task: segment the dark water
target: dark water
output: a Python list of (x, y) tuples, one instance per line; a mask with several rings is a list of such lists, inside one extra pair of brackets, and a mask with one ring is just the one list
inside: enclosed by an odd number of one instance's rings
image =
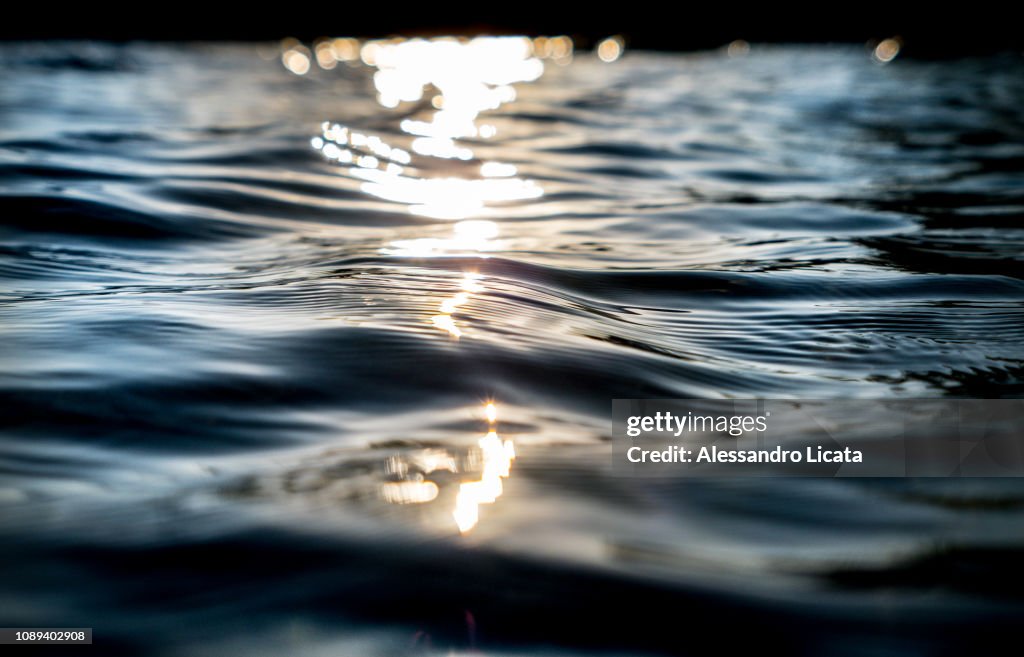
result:
[[(880, 66), (859, 48), (755, 48), (746, 57), (630, 53), (610, 65), (578, 52), (573, 62), (527, 59), (516, 44), (376, 52), (376, 66), (342, 62), (299, 76), (284, 67), (277, 46), (10, 45), (0, 48), (0, 626), (94, 626), (97, 655), (730, 654), (754, 639), (758, 653), (857, 655), (1012, 653), (1024, 617), (1024, 485), (1012, 480), (648, 480), (614, 478), (610, 472), (610, 400), (615, 397), (1019, 397), (1024, 392), (1024, 59), (1012, 55), (938, 63), (899, 59)], [(308, 51), (284, 53), (294, 71), (309, 63)], [(493, 400), (497, 422), (488, 421), (484, 404)]]

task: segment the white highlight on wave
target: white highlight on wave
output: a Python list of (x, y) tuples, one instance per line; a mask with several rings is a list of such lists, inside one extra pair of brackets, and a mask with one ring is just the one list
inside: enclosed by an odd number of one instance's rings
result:
[[(494, 125), (478, 125), (479, 115), (517, 98), (512, 83), (536, 80), (544, 72), (544, 64), (534, 54), (535, 43), (524, 37), (480, 37), (468, 41), (450, 38), (375, 40), (360, 45), (361, 62), (378, 69), (373, 78), (380, 103), (388, 108), (422, 100), (428, 87), (441, 92), (431, 99), (431, 115), (402, 119), (400, 129), (412, 137), (409, 147), (415, 154), (435, 159), (472, 160), (475, 152), (457, 139), (489, 139), (498, 133)], [(391, 146), (379, 138), (336, 124), (324, 123), (321, 134), (310, 142), (327, 160), (350, 167), (350, 174), (365, 181), (362, 190), (378, 198), (407, 205), (411, 213), (432, 218), (456, 220), (482, 216), (489, 204), (532, 199), (543, 195), (543, 189), (533, 181), (517, 178), (515, 165), (484, 161), (479, 168), (480, 179), (451, 176), (427, 177), (410, 173), (411, 156), (408, 150)]]

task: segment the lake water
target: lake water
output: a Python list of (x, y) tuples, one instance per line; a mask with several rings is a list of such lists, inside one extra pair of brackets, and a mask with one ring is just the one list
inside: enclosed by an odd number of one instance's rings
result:
[(1020, 397), (1024, 389), (1024, 61), (1017, 55), (935, 62), (896, 58), (885, 66), (859, 47), (758, 47), (692, 54), (627, 53), (610, 64), (565, 44), (513, 41), (386, 42), (367, 49), (343, 40), (314, 52), (297, 45), (8, 44), (0, 48), (0, 390), (4, 434), (0, 444), (0, 626), (95, 627), (93, 653), (106, 655), (723, 654), (754, 641), (768, 655), (992, 654), (1013, 649), (1024, 612), (1024, 485), (1018, 480), (635, 480), (611, 475), (609, 442), (611, 398), (771, 397), (775, 398)]

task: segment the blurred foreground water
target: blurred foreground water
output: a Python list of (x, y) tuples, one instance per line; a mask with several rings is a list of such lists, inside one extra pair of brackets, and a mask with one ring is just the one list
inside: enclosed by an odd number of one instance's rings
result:
[[(765, 654), (993, 654), (1012, 650), (1024, 615), (1024, 485), (1015, 480), (633, 480), (611, 476), (610, 399), (675, 397), (1019, 397), (1024, 390), (1024, 58), (1008, 55), (937, 63), (896, 58), (886, 65), (858, 48), (736, 47), (694, 55), (626, 54), (610, 64), (555, 39), (274, 46), (15, 44), (0, 47), (0, 625), (95, 627), (94, 653), (104, 655), (392, 655), (478, 651), (487, 654), (731, 654), (753, 638)], [(620, 44), (604, 45), (604, 59), (616, 60)]]

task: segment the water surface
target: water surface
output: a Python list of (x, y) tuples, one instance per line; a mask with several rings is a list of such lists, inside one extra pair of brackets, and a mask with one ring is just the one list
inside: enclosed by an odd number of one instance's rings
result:
[(747, 55), (629, 53), (612, 63), (547, 44), (536, 58), (522, 40), (383, 44), (361, 62), (349, 42), (335, 43), (336, 62), (296, 45), (11, 44), (0, 47), (0, 389), (5, 433), (0, 445), (1, 626), (93, 626), (103, 654), (379, 655), (414, 652), (720, 654), (757, 635), (769, 654), (998, 653), (1021, 621), (1024, 487), (1014, 481), (869, 481), (835, 480), (634, 481), (610, 475), (611, 398), (740, 397), (804, 398), (1019, 397), (1024, 390), (1024, 59), (1009, 55), (941, 62), (898, 59), (883, 66), (856, 47), (754, 47)]

